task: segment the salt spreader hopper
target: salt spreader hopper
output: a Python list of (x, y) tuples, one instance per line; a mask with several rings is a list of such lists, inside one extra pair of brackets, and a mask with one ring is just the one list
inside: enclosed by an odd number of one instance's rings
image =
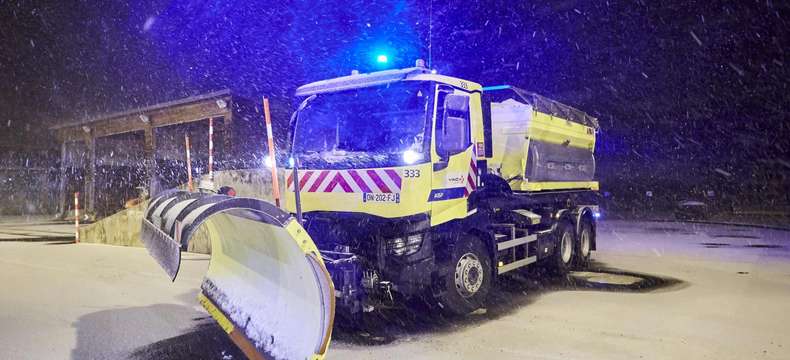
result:
[(142, 225), (141, 238), (149, 252), (174, 281), (179, 270), (182, 251), (186, 250), (190, 240), (200, 226), (205, 227), (211, 240), (212, 252), (208, 270), (201, 287), (200, 302), (245, 354), (250, 359), (322, 359), (328, 347), (334, 316), (335, 297), (332, 280), (314, 243), (302, 226), (291, 215), (264, 201), (250, 198), (239, 198), (213, 194), (170, 190), (151, 200), (145, 212)]

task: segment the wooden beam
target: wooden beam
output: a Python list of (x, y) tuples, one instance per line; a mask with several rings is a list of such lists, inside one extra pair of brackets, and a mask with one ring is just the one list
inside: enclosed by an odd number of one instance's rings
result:
[(229, 117), (231, 110), (230, 104), (221, 110), (217, 105), (217, 100), (222, 100), (229, 104), (231, 100), (230, 95), (217, 99), (209, 99), (194, 103), (178, 105), (171, 107), (154, 110), (144, 113), (148, 118), (149, 123), (142, 122), (138, 113), (126, 114), (82, 124), (76, 124), (54, 130), (61, 141), (66, 140), (74, 141), (82, 138), (83, 126), (89, 127), (94, 137), (102, 137), (137, 131), (144, 131), (148, 127), (160, 127), (199, 121), (212, 117)]

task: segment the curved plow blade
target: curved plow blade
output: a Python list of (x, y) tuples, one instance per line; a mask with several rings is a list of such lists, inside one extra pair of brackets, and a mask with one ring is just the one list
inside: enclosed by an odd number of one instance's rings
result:
[(152, 200), (146, 210), (141, 233), (142, 240), (151, 255), (174, 281), (180, 266), (181, 252), (186, 250), (190, 239), (200, 226), (205, 226), (211, 241), (212, 255), (199, 299), (203, 305), (249, 358), (298, 359), (322, 359), (328, 347), (334, 316), (334, 288), (329, 274), (314, 243), (304, 229), (289, 214), (262, 200), (180, 191), (169, 191)]

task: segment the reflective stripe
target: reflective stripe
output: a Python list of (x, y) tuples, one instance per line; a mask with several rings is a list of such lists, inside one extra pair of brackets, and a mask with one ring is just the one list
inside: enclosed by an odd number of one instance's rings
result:
[(318, 190), (322, 183), (329, 173), (329, 171), (322, 171), (318, 178), (315, 180), (313, 184), (308, 191), (309, 192), (315, 192)]
[[(353, 170), (305, 170), (304, 173), (300, 173), (300, 191), (326, 193), (330, 192), (339, 193), (400, 193), (403, 185), (401, 173), (397, 170), (393, 169), (377, 169)], [(289, 191), (294, 191), (294, 185), (293, 172), (290, 172), (286, 178), (287, 187)]]
[(349, 174), (357, 185), (360, 191), (358, 192), (372, 192), (370, 188), (365, 182), (365, 180), (354, 170), (349, 170)]
[(442, 201), (461, 198), (467, 196), (466, 188), (462, 187), (458, 187), (454, 188), (433, 189), (429, 195), (428, 202)]
[(465, 183), (464, 197), (469, 196), (472, 192), (476, 190), (478, 183), (479, 178), (478, 176), (477, 159), (476, 150), (476, 146), (472, 146), (472, 154), (470, 159), (470, 163), (469, 170)]
[(230, 320), (202, 293), (198, 294), (198, 299), (201, 304), (206, 310), (215, 320), (226, 333), (229, 334), (234, 330), (234, 326)]
[(390, 190), (379, 175), (377, 174), (375, 170), (367, 170), (367, 173), (374, 182), (380, 191), (380, 192), (387, 193), (391, 192)]
[[(331, 180), (327, 186), (324, 192), (335, 192), (334, 190), (339, 186), (347, 193), (353, 192), (351, 188), (343, 177), (340, 172), (336, 172)], [(339, 192), (341, 191), (336, 191)]]
[(208, 170), (210, 179), (213, 179), (213, 133), (214, 135), (213, 126), (213, 118), (209, 118), (209, 128), (208, 151)]

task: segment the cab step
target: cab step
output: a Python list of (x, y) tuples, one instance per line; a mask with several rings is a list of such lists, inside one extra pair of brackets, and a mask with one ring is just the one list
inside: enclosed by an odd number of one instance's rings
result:
[(495, 238), (497, 246), (497, 273), (502, 274), (531, 264), (537, 261), (537, 257), (534, 255), (530, 256), (530, 243), (537, 241), (537, 235), (531, 233), (526, 229), (516, 227), (516, 224), (493, 224)]

